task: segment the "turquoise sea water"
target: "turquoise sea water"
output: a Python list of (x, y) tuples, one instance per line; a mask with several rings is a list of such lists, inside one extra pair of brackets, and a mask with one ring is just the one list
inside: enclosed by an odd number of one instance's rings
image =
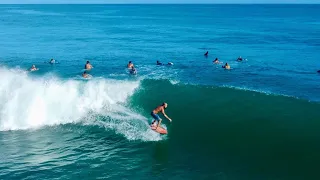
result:
[[(317, 72), (320, 68), (320, 5), (0, 5), (0, 179), (207, 179), (230, 180), (319, 179), (320, 122), (320, 76)], [(174, 122), (162, 121), (170, 134), (162, 136), (149, 129), (148, 124), (152, 119), (150, 115), (151, 110), (165, 101), (170, 105), (166, 111)], [(89, 73), (93, 77), (87, 80), (80, 77), (87, 59), (94, 67)], [(136, 76), (129, 75), (126, 65), (131, 59), (139, 72)], [(224, 63), (228, 62), (232, 69), (228, 71), (221, 68), (222, 64), (211, 63), (217, 57)], [(156, 59), (164, 63), (173, 62), (174, 66), (155, 66)], [(40, 71), (27, 72), (33, 63)], [(47, 62), (53, 57), (60, 63), (51, 65)], [(241, 63), (235, 60), (241, 55), (245, 60)], [(202, 55), (209, 50), (209, 57)]]

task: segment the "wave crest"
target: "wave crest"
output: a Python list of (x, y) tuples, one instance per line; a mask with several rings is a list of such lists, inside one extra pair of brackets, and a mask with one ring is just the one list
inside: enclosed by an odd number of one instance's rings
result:
[[(133, 111), (125, 105), (128, 99), (139, 86), (140, 81), (125, 81), (105, 79), (93, 79), (89, 81), (81, 80), (62, 80), (53, 76), (46, 76), (39, 78), (31, 77), (25, 72), (18, 69), (14, 69), (0, 68), (0, 79), (2, 83), (0, 87), (0, 131), (24, 129), (71, 123), (82, 123), (88, 125), (97, 125), (114, 130), (118, 133), (122, 134), (129, 139), (157, 140), (161, 136), (155, 136), (150, 131), (145, 117)], [(93, 119), (91, 115), (102, 115), (104, 120)], [(144, 128), (136, 128), (141, 126)]]

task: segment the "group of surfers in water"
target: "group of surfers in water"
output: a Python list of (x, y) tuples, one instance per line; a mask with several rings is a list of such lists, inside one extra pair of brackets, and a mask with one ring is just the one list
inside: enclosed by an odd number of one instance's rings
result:
[[(85, 71), (82, 73), (82, 77), (84, 78), (88, 78), (90, 76), (87, 71), (90, 71), (93, 67), (90, 63), (90, 61), (87, 61), (84, 68)], [(137, 74), (137, 71), (133, 63), (131, 62), (133, 61), (129, 61), (128, 65), (127, 66), (128, 69), (130, 70), (129, 73), (135, 75)], [(35, 65), (31, 65), (33, 66), (28, 70), (32, 71), (36, 71), (40, 69), (35, 66)], [(51, 64), (58, 64), (58, 62), (56, 60), (52, 59), (48, 62)], [(158, 62), (157, 60), (156, 65), (164, 65), (166, 64), (164, 64), (159, 61)], [(173, 65), (173, 64), (174, 63), (170, 62), (166, 65)]]
[[(137, 71), (132, 61), (129, 61), (127, 65), (128, 70), (129, 68), (129, 73), (135, 75), (137, 74)], [(157, 60), (156, 63), (156, 65), (166, 65)], [(171, 62), (167, 63), (167, 65), (174, 65), (172, 64), (174, 63)]]
[[(226, 64), (221, 67), (228, 70), (232, 69), (231, 68), (230, 65), (228, 63), (224, 63)], [(212, 61), (214, 62), (212, 63), (216, 64), (220, 64), (220, 62), (218, 58), (214, 58), (216, 59)], [(238, 62), (242, 62), (244, 60), (240, 55), (237, 59)], [(208, 57), (209, 52), (208, 51), (203, 55), (207, 57)]]
[[(90, 75), (86, 72), (92, 69), (94, 67), (89, 63), (91, 62), (87, 61), (84, 68), (86, 70), (82, 73), (82, 77), (84, 78), (88, 78), (89, 76)], [(35, 66), (35, 65), (31, 65), (33, 66), (28, 70), (32, 71), (36, 71), (40, 69)], [(48, 62), (51, 64), (58, 64), (58, 62), (53, 59), (52, 59)]]
[[(85, 65), (85, 70), (82, 75), (83, 78), (87, 78), (89, 77), (89, 73), (88, 75), (87, 71), (92, 69), (93, 67), (88, 60)], [(127, 68), (130, 70), (129, 73), (135, 75), (137, 74), (137, 71), (132, 62), (133, 61), (129, 61)], [(228, 70), (232, 69), (228, 63), (224, 63), (226, 64), (221, 67)], [(29, 70), (32, 71), (36, 71), (40, 69), (35, 67), (37, 66), (33, 65), (32, 66)], [(48, 62), (51, 64), (57, 64), (58, 62), (53, 59), (52, 59)], [(213, 61), (214, 64), (220, 64), (220, 62), (218, 58), (216, 58)], [(242, 62), (244, 60), (240, 55), (237, 59), (238, 62)], [(156, 65), (166, 65), (160, 62), (161, 61), (156, 61)], [(203, 55), (207, 57), (208, 57), (209, 52), (208, 51)], [(173, 65), (172, 61), (166, 64), (169, 65)], [(320, 73), (320, 70), (318, 70), (317, 73)]]
[[(221, 67), (227, 70), (230, 70), (231, 68), (229, 64), (228, 63), (224, 63), (226, 64)], [(216, 64), (220, 64), (220, 62), (218, 58), (214, 58), (216, 59), (212, 61), (214, 62), (212, 63)], [(242, 62), (244, 60), (240, 55), (237, 59), (238, 62)], [(209, 52), (208, 51), (203, 55), (206, 57), (208, 57)], [(320, 73), (320, 70), (318, 70), (317, 73)]]
[[(34, 66), (33, 64), (29, 70), (32, 71), (36, 71), (40, 69), (38, 68), (36, 68), (35, 64)], [(51, 64), (56, 64), (59, 62), (57, 62), (53, 59), (52, 59), (48, 62)]]

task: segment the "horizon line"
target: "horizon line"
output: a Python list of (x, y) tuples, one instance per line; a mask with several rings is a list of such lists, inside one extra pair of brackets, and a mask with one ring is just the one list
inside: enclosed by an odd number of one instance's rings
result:
[(320, 3), (277, 3), (1, 3), (0, 1), (0, 5), (320, 5)]

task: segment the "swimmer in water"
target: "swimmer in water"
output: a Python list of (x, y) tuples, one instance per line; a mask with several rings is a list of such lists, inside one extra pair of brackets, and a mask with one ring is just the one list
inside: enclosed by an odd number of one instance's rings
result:
[(89, 61), (87, 61), (85, 67), (86, 70), (91, 70), (93, 68)]
[(243, 59), (240, 55), (237, 60), (238, 61), (243, 61)]
[(127, 66), (128, 69), (132, 69), (133, 66), (134, 68), (134, 63), (133, 65), (132, 61), (129, 61), (129, 62)]
[(164, 65), (159, 61), (157, 60), (156, 65)]
[(171, 123), (172, 121), (173, 120), (169, 118), (166, 114), (164, 110), (166, 109), (168, 105), (167, 103), (163, 103), (163, 104), (154, 109), (151, 113), (151, 115), (154, 119), (151, 124), (152, 127), (156, 121), (157, 122), (158, 122), (156, 127), (158, 128), (159, 126), (161, 127), (160, 125), (162, 121), (163, 120), (159, 117), (158, 113), (161, 112)]
[(219, 62), (218, 58), (216, 58), (213, 62), (213, 63), (218, 64)]
[(208, 51), (203, 55), (207, 57), (208, 55)]
[(48, 62), (51, 64), (55, 64), (55, 61), (56, 60), (52, 59)]
[(230, 65), (227, 63), (223, 66), (221, 67), (228, 70), (230, 69)]
[(37, 69), (35, 65), (32, 65), (32, 68), (31, 66), (30, 71), (34, 71), (38, 70), (38, 67)]
[(88, 75), (86, 71), (84, 71), (82, 75), (83, 78), (88, 78)]

